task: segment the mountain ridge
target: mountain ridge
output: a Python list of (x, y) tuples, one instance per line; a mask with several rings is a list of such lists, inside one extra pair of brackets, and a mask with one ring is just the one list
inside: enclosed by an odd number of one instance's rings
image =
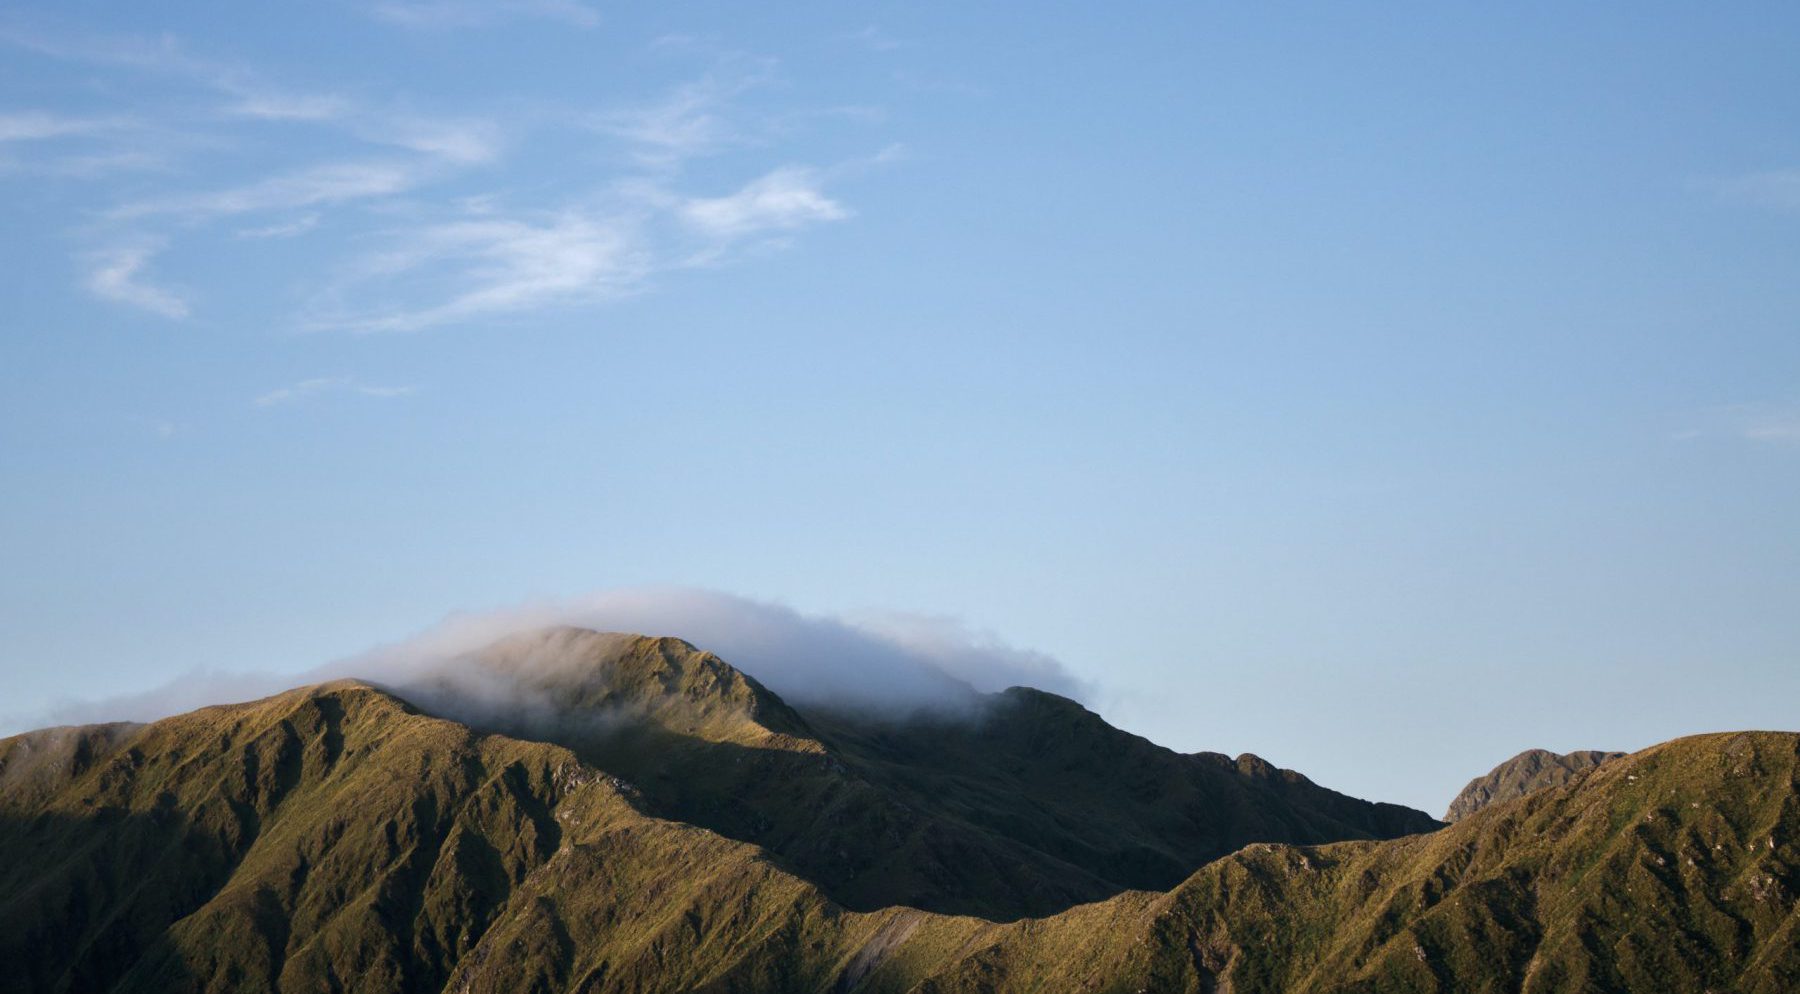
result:
[[(1166, 889), (1128, 889), (1042, 915), (1010, 919), (935, 912), (900, 903), (857, 908), (840, 903), (788, 854), (665, 814), (656, 783), (590, 762), (578, 749), (451, 721), (365, 681), (337, 681), (239, 705), (213, 706), (151, 724), (47, 730), (0, 740), (0, 745), (0, 991), (649, 991), (988, 994), (1043, 990), (1347, 994), (1399, 991), (1719, 990), (1772, 994), (1800, 982), (1800, 853), (1800, 734), (1726, 733), (1672, 740), (1425, 834), (1313, 844), (1255, 841), (1193, 867)], [(985, 726), (864, 729), (844, 753), (842, 718), (799, 715), (827, 752), (787, 753), (826, 771), (839, 754), (869, 797), (912, 803), (896, 768), (940, 785), (945, 816), (1011, 779), (1027, 799), (1035, 777), (1080, 776), (1083, 750), (1098, 747), (1097, 769), (1141, 755), (1126, 732), (1093, 741), (1086, 709), (1037, 700), (1049, 715)], [(709, 671), (729, 701), (740, 685), (676, 644), (641, 647), (642, 676), (672, 677), (676, 703)], [(937, 766), (983, 749), (999, 757), (971, 781), (956, 784)], [(1162, 752), (1153, 768), (1215, 769), (1219, 761)], [(717, 704), (710, 698), (659, 720), (683, 722)], [(1098, 794), (1085, 816), (1105, 820), (1112, 795)], [(979, 876), (979, 850), (949, 850)], [(1030, 756), (1044, 765), (1019, 773), (1006, 765)], [(701, 730), (741, 733), (734, 719)]]

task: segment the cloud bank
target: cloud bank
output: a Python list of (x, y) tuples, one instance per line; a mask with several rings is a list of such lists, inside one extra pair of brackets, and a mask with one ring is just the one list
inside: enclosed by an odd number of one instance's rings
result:
[(403, 689), (466, 672), (468, 656), (511, 636), (558, 625), (681, 638), (726, 660), (794, 704), (843, 706), (900, 714), (922, 711), (956, 711), (968, 707), (971, 690), (990, 693), (1021, 684), (1078, 699), (1091, 699), (1094, 689), (1049, 655), (1014, 647), (955, 619), (880, 613), (854, 619), (801, 613), (786, 606), (712, 591), (684, 588), (610, 590), (564, 600), (533, 603), (492, 611), (454, 614), (414, 636), (298, 674), (194, 672), (146, 694), (61, 706), (48, 719), (59, 724), (117, 720), (152, 720), (210, 704), (249, 699), (316, 682), (352, 676)]

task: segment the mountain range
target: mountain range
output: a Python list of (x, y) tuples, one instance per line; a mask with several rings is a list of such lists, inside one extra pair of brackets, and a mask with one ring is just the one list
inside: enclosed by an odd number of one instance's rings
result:
[(405, 687), (344, 680), (154, 722), (47, 729), (0, 742), (0, 991), (1008, 992), (1777, 991), (1800, 989), (1800, 881), (1793, 836), (1800, 823), (1800, 735), (1753, 731), (1682, 739), (1601, 763), (1559, 784), (1527, 792), (1494, 789), (1448, 826), (1408, 808), (1352, 799), (1250, 755), (1179, 754), (1114, 728), (1073, 701), (1025, 688), (968, 697), (966, 708), (906, 714), (788, 703), (721, 659), (680, 641), (558, 628), (510, 638)]

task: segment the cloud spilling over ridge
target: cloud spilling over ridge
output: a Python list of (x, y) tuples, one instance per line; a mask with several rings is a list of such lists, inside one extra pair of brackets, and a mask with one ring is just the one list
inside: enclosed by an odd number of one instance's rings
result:
[[(151, 692), (59, 707), (45, 723), (69, 724), (116, 720), (152, 720), (210, 704), (248, 699), (331, 679), (354, 677), (404, 689), (449, 677), (468, 688), (469, 656), (511, 636), (560, 625), (683, 639), (741, 669), (793, 704), (838, 705), (901, 714), (923, 710), (960, 710), (969, 703), (969, 689), (989, 693), (1020, 684), (1079, 699), (1092, 699), (1092, 688), (1049, 655), (1012, 647), (955, 619), (895, 614), (863, 615), (853, 619), (807, 614), (773, 603), (688, 587), (610, 590), (568, 599), (530, 603), (493, 611), (456, 613), (414, 636), (298, 674), (193, 672)], [(490, 688), (489, 697), (502, 698), (501, 688)]]
[(1086, 696), (1089, 689), (1049, 655), (1014, 648), (951, 619), (886, 614), (857, 620), (803, 614), (785, 606), (712, 591), (678, 588), (611, 590), (567, 600), (519, 606), (498, 611), (454, 615), (413, 638), (326, 666), (327, 673), (403, 684), (516, 633), (567, 624), (602, 631), (678, 637), (714, 653), (790, 701), (802, 704), (830, 703), (897, 711), (961, 706), (970, 688), (987, 693), (1023, 684), (1072, 697)]

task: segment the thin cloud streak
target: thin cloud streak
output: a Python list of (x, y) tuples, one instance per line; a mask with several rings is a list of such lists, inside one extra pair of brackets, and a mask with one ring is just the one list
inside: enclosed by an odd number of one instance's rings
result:
[(60, 37), (10, 28), (0, 28), (0, 42), (56, 59), (132, 69), (137, 71), (181, 78), (210, 89), (233, 100), (224, 110), (229, 115), (276, 120), (328, 121), (349, 111), (350, 103), (337, 95), (293, 93), (273, 86), (246, 67), (196, 57), (185, 51), (174, 37), (164, 34), (151, 39), (133, 36)]
[(310, 213), (290, 221), (252, 228), (242, 229), (236, 232), (236, 237), (243, 239), (275, 239), (296, 237), (313, 230), (319, 226), (321, 218), (318, 213)]
[(824, 194), (819, 187), (816, 174), (807, 168), (790, 166), (778, 169), (753, 181), (734, 193), (723, 197), (690, 199), (680, 210), (683, 220), (714, 238), (734, 239), (770, 231), (789, 231), (815, 223), (841, 220), (850, 216), (848, 210)]
[[(219, 159), (274, 132), (251, 121), (314, 128), (341, 147), (308, 164), (270, 173), (219, 173), (187, 190), (134, 186), (125, 200), (94, 210), (78, 234), (104, 246), (86, 255), (89, 291), (170, 317), (188, 316), (189, 300), (147, 279), (149, 259), (164, 243), (222, 245), (287, 239), (329, 228), (332, 244), (314, 238), (308, 252), (339, 250), (350, 253), (300, 287), (299, 327), (360, 332), (406, 332), (539, 310), (591, 305), (644, 291), (658, 274), (719, 265), (746, 247), (780, 247), (802, 229), (851, 217), (851, 209), (825, 191), (826, 179), (844, 171), (786, 164), (717, 194), (691, 189), (681, 180), (682, 164), (699, 157), (758, 148), (793, 131), (795, 114), (746, 114), (739, 98), (776, 78), (777, 60), (734, 52), (713, 53), (707, 70), (640, 105), (596, 113), (551, 115), (612, 143), (628, 163), (618, 173), (594, 178), (589, 188), (521, 198), (504, 190), (469, 190), (468, 181), (542, 126), (542, 116), (500, 120), (477, 114), (425, 115), (368, 109), (336, 93), (285, 90), (246, 68), (195, 56), (172, 37), (52, 38), (0, 30), (0, 41), (65, 60), (167, 76), (228, 98), (202, 125), (187, 117), (178, 126), (206, 131), (191, 149), (219, 151)], [(573, 17), (586, 8), (567, 3), (423, 3), (382, 4), (390, 16), (405, 18)], [(88, 135), (126, 126), (121, 118), (79, 118), (26, 111), (0, 116), (0, 141)], [(80, 163), (56, 161), (59, 170), (149, 167), (152, 162), (91, 159)], [(48, 173), (49, 156), (0, 160), (0, 171)], [(196, 160), (184, 156), (169, 168), (190, 167)]]
[(1725, 199), (1737, 203), (1783, 211), (1800, 211), (1800, 169), (1779, 169), (1745, 174), (1719, 184), (1719, 192)]
[(663, 97), (638, 106), (614, 109), (594, 116), (590, 121), (594, 129), (624, 142), (633, 161), (652, 170), (671, 170), (688, 161), (752, 140), (731, 110), (734, 99), (774, 79), (775, 60), (732, 54), (700, 78), (679, 85)]
[(331, 393), (349, 393), (360, 396), (379, 399), (390, 399), (412, 395), (417, 392), (417, 386), (380, 386), (365, 384), (350, 376), (335, 376), (306, 379), (291, 385), (273, 390), (256, 398), (253, 403), (258, 407), (272, 407), (302, 401)]
[[(321, 308), (308, 327), (366, 332), (410, 332), (481, 317), (603, 301), (640, 291), (656, 274), (717, 262), (738, 246), (768, 234), (785, 233), (849, 217), (849, 211), (822, 191), (815, 171), (784, 166), (723, 197), (683, 198), (651, 182), (627, 187), (619, 194), (623, 202), (610, 212), (572, 207), (553, 215), (484, 216), (399, 233), (391, 249), (369, 255), (331, 296), (340, 303), (333, 309)], [(400, 308), (344, 308), (342, 298), (372, 295), (388, 287), (428, 297), (446, 285), (464, 288), (435, 303)]]
[(126, 205), (109, 213), (112, 220), (127, 220), (159, 215), (176, 215), (193, 217), (303, 208), (397, 194), (411, 189), (421, 181), (421, 170), (413, 164), (391, 161), (328, 163), (292, 173), (274, 176), (248, 185), (216, 191), (190, 194)]
[(85, 284), (90, 291), (103, 298), (123, 303), (172, 319), (185, 319), (191, 313), (187, 301), (171, 290), (156, 285), (144, 279), (144, 271), (160, 249), (159, 245), (147, 243), (116, 247), (95, 255)]
[(82, 118), (35, 110), (0, 114), (0, 142), (18, 142), (43, 141), (72, 136), (84, 136), (129, 126), (129, 122), (116, 119)]
[(1769, 445), (1800, 445), (1800, 404), (1762, 403), (1747, 403), (1723, 406), (1700, 412), (1698, 420), (1702, 423), (1673, 432), (1670, 437), (1673, 441), (1688, 442), (1709, 437), (1727, 438), (1745, 442)]
[(452, 273), (451, 284), (467, 288), (434, 305), (315, 318), (310, 326), (364, 332), (409, 332), (483, 316), (603, 300), (635, 290), (652, 268), (629, 221), (591, 217), (572, 212), (546, 219), (495, 218), (471, 220), (422, 228), (405, 236), (405, 245), (365, 260), (358, 284), (398, 279), (433, 265)]
[(397, 26), (414, 29), (441, 30), (482, 27), (517, 18), (542, 18), (581, 28), (593, 28), (601, 22), (600, 14), (591, 7), (575, 0), (411, 0), (407, 2), (393, 1), (374, 4), (368, 8), (369, 14), (377, 19)]

